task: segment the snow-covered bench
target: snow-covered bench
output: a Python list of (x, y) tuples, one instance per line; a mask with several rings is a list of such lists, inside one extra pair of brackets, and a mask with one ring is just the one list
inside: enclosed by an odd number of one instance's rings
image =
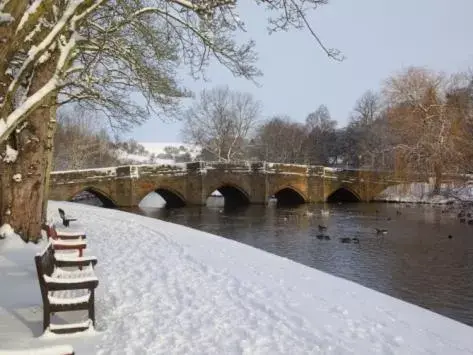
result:
[(60, 251), (67, 250), (77, 250), (79, 256), (82, 257), (83, 253), (83, 249), (85, 249), (87, 245), (86, 239), (86, 234), (83, 232), (73, 232), (57, 231), (54, 225), (43, 224), (42, 228), (46, 231), (46, 233), (49, 239), (52, 243), (55, 249)]
[[(50, 241), (43, 251), (35, 256), (35, 260), (43, 303), (43, 329), (56, 333), (68, 333), (86, 330), (91, 326), (95, 325), (94, 290), (98, 285), (98, 281), (93, 268), (97, 261), (95, 257), (75, 257), (71, 255), (55, 255), (55, 249)], [(88, 310), (88, 320), (84, 322), (64, 325), (51, 324), (50, 319), (51, 313), (69, 311), (75, 311), (77, 310)], [(74, 269), (78, 267), (81, 269)]]

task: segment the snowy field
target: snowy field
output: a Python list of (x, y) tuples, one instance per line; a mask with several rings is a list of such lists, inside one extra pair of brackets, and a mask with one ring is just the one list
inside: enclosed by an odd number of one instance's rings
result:
[(44, 245), (26, 245), (12, 236), (0, 241), (0, 350), (71, 344), (78, 354), (379, 354), (473, 354), (473, 328), (353, 283), (251, 247), (216, 236), (154, 219), (123, 212), (64, 202), (50, 202), (49, 214), (56, 219), (58, 206), (80, 219), (74, 228), (86, 227), (88, 238), (88, 253), (99, 257), (96, 272), (99, 278), (96, 300), (97, 331), (76, 335), (40, 335), (42, 326), (41, 300), (33, 257)]
[(151, 154), (159, 155), (165, 153), (164, 147), (171, 147), (178, 148), (184, 146), (189, 152), (192, 158), (194, 158), (201, 153), (201, 149), (194, 145), (188, 144), (181, 142), (137, 142), (141, 145)]
[[(136, 164), (153, 164), (172, 165), (176, 164), (175, 159), (167, 159), (157, 158), (161, 154), (165, 154), (165, 147), (172, 147), (178, 149), (183, 146), (190, 155), (193, 161), (200, 153), (201, 149), (197, 146), (180, 142), (139, 142), (138, 144), (142, 145), (145, 149), (146, 153), (142, 155), (138, 154), (131, 154), (121, 149), (117, 150), (118, 158), (124, 161), (130, 161)], [(179, 153), (184, 155), (184, 152)]]

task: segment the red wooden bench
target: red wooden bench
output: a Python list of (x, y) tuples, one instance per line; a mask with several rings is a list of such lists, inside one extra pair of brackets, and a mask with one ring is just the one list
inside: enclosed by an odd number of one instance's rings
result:
[[(55, 333), (68, 333), (86, 330), (91, 326), (95, 325), (94, 291), (98, 284), (98, 280), (95, 274), (93, 267), (97, 262), (96, 258), (92, 257), (77, 257), (58, 255), (57, 256), (51, 240), (42, 252), (35, 255), (35, 261), (43, 304), (43, 330), (48, 330)], [(76, 311), (79, 310), (87, 310), (89, 319), (84, 322), (64, 325), (60, 324), (51, 324), (50, 317), (52, 313), (69, 311)]]
[(86, 241), (86, 237), (85, 233), (81, 232), (68, 232), (62, 231), (58, 232), (54, 225), (43, 224), (43, 229), (45, 230), (48, 237), (51, 241), (55, 250), (61, 251), (62, 250), (78, 250), (78, 256), (81, 257), (83, 256), (83, 249), (85, 249), (87, 245)]

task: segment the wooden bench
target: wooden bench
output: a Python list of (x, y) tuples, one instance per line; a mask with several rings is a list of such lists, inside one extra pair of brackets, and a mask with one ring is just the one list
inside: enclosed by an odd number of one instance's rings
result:
[(66, 227), (68, 227), (71, 221), (77, 221), (77, 219), (73, 218), (67, 217), (63, 209), (59, 208), (58, 209), (59, 215), (63, 222), (63, 225)]
[(68, 250), (77, 250), (78, 256), (83, 257), (83, 251), (87, 246), (86, 237), (85, 233), (81, 232), (65, 232), (63, 231), (59, 232), (56, 230), (54, 225), (43, 224), (42, 227), (46, 232), (49, 239), (52, 243), (55, 250), (61, 251)]
[[(77, 257), (69, 255), (56, 255), (52, 242), (49, 242), (43, 251), (35, 256), (35, 261), (43, 303), (43, 330), (49, 330), (55, 333), (69, 333), (86, 330), (91, 326), (95, 326), (94, 291), (98, 284), (98, 280), (95, 274), (93, 267), (97, 262), (96, 258), (92, 257)], [(55, 324), (51, 324), (50, 317), (52, 313), (70, 311), (75, 311), (78, 310), (87, 310), (89, 319), (85, 322), (63, 325)], [(75, 269), (78, 267), (82, 269)]]

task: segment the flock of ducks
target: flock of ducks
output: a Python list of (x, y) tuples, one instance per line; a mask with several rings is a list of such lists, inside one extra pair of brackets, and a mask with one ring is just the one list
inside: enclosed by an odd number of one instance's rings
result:
[[(320, 240), (331, 240), (331, 238), (326, 232), (328, 228), (327, 226), (318, 224), (318, 228), (319, 234), (316, 235), (316, 238)], [(342, 243), (350, 243), (359, 244), (361, 240), (357, 237), (343, 237), (338, 240)], [(375, 229), (377, 236), (386, 235), (388, 231), (386, 230), (388, 229), (381, 229), (375, 228)]]
[[(318, 229), (319, 233), (316, 236), (317, 239), (322, 240), (331, 240), (331, 237), (326, 233), (328, 226), (319, 224)], [(338, 239), (342, 243), (350, 243), (359, 244), (361, 240), (357, 237), (343, 237)], [(387, 235), (388, 230), (386, 229), (374, 228), (377, 236)], [(320, 211), (320, 212), (323, 217), (328, 217), (330, 214), (329, 210), (324, 209)], [(315, 212), (307, 211), (303, 214), (307, 217), (313, 217)], [(376, 215), (380, 212), (376, 210)], [(397, 215), (401, 214), (399, 210)], [(283, 219), (287, 220), (287, 216)], [(389, 216), (387, 220), (390, 220)]]
[[(465, 209), (461, 209), (457, 216), (460, 223), (465, 223), (469, 225), (473, 225), (473, 212), (469, 212)], [(316, 236), (317, 239), (322, 240), (331, 240), (331, 237), (326, 233), (328, 229), (327, 225), (319, 224), (318, 227), (318, 232), (319, 232)], [(338, 239), (342, 243), (350, 243), (359, 244), (360, 242), (359, 238), (355, 237), (343, 237)], [(388, 234), (388, 230), (381, 228), (373, 228), (377, 236), (380, 237)], [(324, 209), (319, 212), (324, 217), (328, 217), (330, 214), (329, 210)], [(444, 209), (440, 212), (445, 213), (454, 211), (455, 206), (451, 206), (447, 209)], [(307, 217), (313, 217), (316, 213), (309, 211), (307, 211), (303, 214)], [(403, 214), (400, 210), (396, 210), (396, 215), (399, 216)], [(448, 235), (448, 239), (452, 239), (454, 237), (452, 235)], [(375, 210), (377, 216), (379, 214), (379, 210)], [(413, 207), (407, 204), (405, 207)], [(386, 218), (388, 221), (392, 218), (388, 217)], [(287, 217), (284, 218), (287, 220)]]

